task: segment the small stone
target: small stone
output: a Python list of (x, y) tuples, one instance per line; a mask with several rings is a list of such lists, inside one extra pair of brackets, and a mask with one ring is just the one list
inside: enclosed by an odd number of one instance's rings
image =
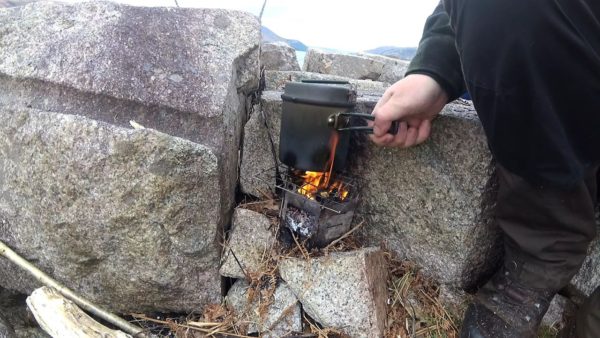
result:
[(171, 80), (171, 81), (179, 83), (180, 82), (184, 79), (183, 78), (181, 75), (177, 74), (173, 74), (169, 76), (169, 80)]
[(301, 302), (304, 310), (309, 316), (325, 327), (331, 327), (342, 331), (352, 337), (382, 337), (385, 329), (387, 292), (387, 268), (383, 253), (379, 248), (366, 248), (350, 252), (334, 253), (328, 256), (305, 260), (294, 258), (289, 258), (281, 261), (279, 267), (281, 276)]
[(557, 294), (553, 298), (547, 311), (542, 320), (541, 325), (554, 328), (559, 329), (563, 328), (566, 324), (566, 313), (568, 313), (568, 308), (572, 306), (571, 301), (563, 296)]
[[(600, 284), (600, 233), (590, 245), (588, 250), (588, 254), (583, 263), (579, 271), (572, 280), (571, 283), (577, 291), (581, 292), (583, 295), (587, 296), (591, 295)], [(597, 214), (597, 223), (600, 224), (600, 218)]]
[(302, 330), (301, 315), (301, 310), (297, 299), (288, 286), (283, 283), (279, 284), (274, 292), (272, 300), (262, 300), (260, 301), (272, 302), (268, 308), (265, 315), (261, 318), (259, 314), (259, 303), (260, 292), (256, 292), (253, 300), (250, 303), (248, 297), (249, 284), (244, 280), (237, 280), (227, 294), (227, 303), (234, 309), (236, 317), (238, 321), (249, 321), (248, 334), (260, 332), (262, 337), (282, 337), (292, 332), (298, 332)]
[(245, 278), (247, 273), (255, 272), (259, 271), (264, 259), (268, 257), (270, 250), (276, 239), (270, 229), (270, 224), (269, 220), (265, 215), (246, 209), (237, 208), (234, 212), (233, 219), (233, 228), (223, 256), (223, 263), (220, 269), (220, 274), (227, 277), (238, 278)]

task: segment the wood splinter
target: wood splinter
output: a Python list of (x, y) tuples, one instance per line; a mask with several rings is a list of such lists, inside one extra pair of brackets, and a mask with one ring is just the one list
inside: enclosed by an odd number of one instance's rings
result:
[(41, 328), (52, 337), (94, 337), (117, 338), (131, 338), (132, 336), (121, 331), (116, 330), (112, 330), (97, 322), (84, 312), (71, 301), (63, 297), (59, 292), (52, 288), (46, 286), (36, 289), (26, 300), (28, 306)]

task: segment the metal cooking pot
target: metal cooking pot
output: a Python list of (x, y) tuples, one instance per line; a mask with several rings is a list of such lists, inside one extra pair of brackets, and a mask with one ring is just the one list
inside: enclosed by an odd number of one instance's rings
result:
[[(288, 82), (281, 97), (283, 101), (280, 135), (279, 154), (280, 161), (288, 166), (301, 170), (322, 172), (327, 170), (328, 161), (331, 155), (333, 144), (336, 137), (338, 138), (334, 158), (334, 171), (340, 171), (345, 167), (350, 137), (350, 131), (372, 132), (372, 128), (364, 126), (352, 127), (349, 120), (353, 117), (373, 120), (373, 116), (369, 114), (352, 113), (356, 100), (356, 93), (348, 82), (342, 81), (305, 81), (299, 82)], [(395, 134), (398, 129), (398, 123), (394, 122), (389, 132)]]

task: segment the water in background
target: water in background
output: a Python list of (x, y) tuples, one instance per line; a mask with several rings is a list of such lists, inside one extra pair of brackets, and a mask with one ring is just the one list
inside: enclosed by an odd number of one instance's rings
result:
[(305, 51), (296, 51), (296, 53), (297, 59), (301, 69), (303, 68), (304, 61), (306, 53)]

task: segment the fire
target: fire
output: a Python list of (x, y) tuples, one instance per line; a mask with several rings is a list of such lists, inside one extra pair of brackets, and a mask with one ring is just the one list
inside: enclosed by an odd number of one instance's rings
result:
[(342, 200), (343, 200), (348, 196), (349, 192), (344, 185), (342, 181), (338, 180), (335, 180), (329, 185), (330, 179), (329, 172), (318, 172), (306, 171), (304, 175), (300, 176), (303, 178), (303, 182), (297, 192), (313, 200), (319, 196), (325, 198), (330, 197), (332, 194)]
[(327, 162), (325, 170), (322, 172), (306, 171), (304, 175), (301, 175), (303, 182), (297, 192), (313, 200), (318, 196), (325, 198), (329, 197), (332, 194), (342, 200), (346, 198), (349, 192), (344, 186), (343, 182), (339, 180), (332, 180), (334, 160), (336, 150), (339, 139), (339, 135), (337, 132), (333, 132), (330, 141), (330, 156)]

